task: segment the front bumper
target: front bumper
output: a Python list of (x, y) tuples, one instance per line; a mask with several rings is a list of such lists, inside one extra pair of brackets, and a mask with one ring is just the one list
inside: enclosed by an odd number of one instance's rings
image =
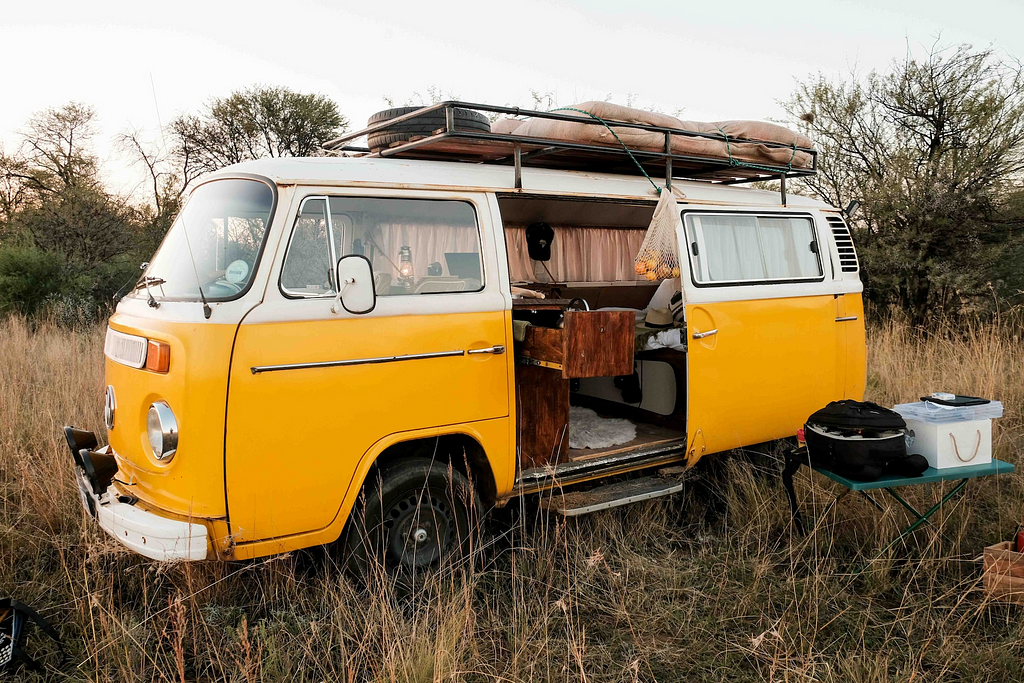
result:
[(84, 507), (105, 532), (139, 554), (159, 561), (186, 560), (205, 560), (208, 553), (208, 533), (205, 525), (167, 518), (140, 508), (130, 498), (122, 497), (112, 484), (101, 494), (97, 495), (82, 468), (76, 465), (75, 469), (81, 501)]

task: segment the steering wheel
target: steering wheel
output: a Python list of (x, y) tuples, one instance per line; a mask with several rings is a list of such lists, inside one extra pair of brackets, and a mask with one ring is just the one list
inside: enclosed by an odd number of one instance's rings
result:
[(590, 311), (589, 305), (584, 298), (576, 297), (569, 301), (567, 306), (567, 310), (586, 311)]
[(234, 283), (222, 278), (217, 280), (213, 284), (213, 286), (218, 287), (222, 287), (227, 289), (233, 294), (237, 294), (242, 291), (243, 287), (237, 283)]

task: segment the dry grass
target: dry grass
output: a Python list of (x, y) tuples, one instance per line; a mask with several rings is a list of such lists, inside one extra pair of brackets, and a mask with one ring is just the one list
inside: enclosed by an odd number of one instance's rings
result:
[[(884, 556), (860, 576), (852, 571), (879, 551), (905, 516), (896, 509), (882, 516), (863, 501), (849, 496), (806, 537), (793, 537), (774, 461), (760, 454), (736, 454), (709, 459), (680, 496), (571, 521), (543, 520), (527, 500), (496, 523), (497, 536), (468, 575), (449, 573), (436, 578), (416, 601), (398, 601), (385, 583), (361, 591), (340, 575), (327, 555), (319, 551), (248, 563), (160, 566), (133, 555), (100, 533), (80, 512), (68, 455), (57, 430), (67, 422), (102, 431), (102, 330), (73, 332), (10, 318), (0, 323), (0, 589), (36, 606), (59, 626), (68, 641), (72, 661), (51, 679), (107, 681), (464, 681), (758, 681), (999, 681), (1024, 679), (1024, 620), (1017, 608), (989, 604), (980, 590), (980, 549), (1009, 535), (1024, 515), (1024, 488), (1018, 475), (974, 483), (963, 502), (943, 511), (942, 528), (956, 540), (952, 548), (922, 529), (909, 547)], [(979, 325), (960, 337), (927, 336), (894, 322), (871, 331), (869, 395), (882, 403), (910, 400), (934, 388), (999, 397), (1008, 409), (996, 433), (998, 457), (1018, 463), (1024, 403), (1024, 351), (1009, 330)], [(823, 511), (830, 489), (802, 473), (797, 486), (806, 504)], [(921, 499), (938, 493), (921, 486)]]

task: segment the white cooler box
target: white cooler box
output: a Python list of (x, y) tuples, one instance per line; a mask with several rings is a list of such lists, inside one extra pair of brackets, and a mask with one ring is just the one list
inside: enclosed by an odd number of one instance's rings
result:
[(893, 409), (905, 419), (908, 429), (908, 453), (924, 455), (931, 467), (939, 469), (992, 463), (992, 431), (991, 420), (1003, 416), (1002, 402), (996, 401), (981, 405), (958, 407), (948, 407), (922, 401), (914, 403), (896, 405)]

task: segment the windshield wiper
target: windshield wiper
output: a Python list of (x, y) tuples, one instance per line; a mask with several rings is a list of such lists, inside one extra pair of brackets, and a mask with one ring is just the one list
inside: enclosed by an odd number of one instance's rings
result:
[[(202, 288), (201, 282), (190, 243), (187, 226), (185, 224), (183, 215), (179, 215), (181, 222), (182, 231), (185, 241), (191, 264), (194, 272), (199, 293), (203, 306), (203, 311), (205, 319), (210, 319), (212, 310), (206, 298)], [(225, 242), (225, 259), (227, 246)]]
[(144, 275), (133, 289), (133, 291), (138, 290), (140, 286), (145, 286), (147, 292), (148, 298), (147, 304), (154, 309), (159, 307), (159, 303), (154, 297), (150, 289), (151, 284), (152, 285), (160, 286), (166, 282), (164, 279), (152, 276)]
[(148, 287), (149, 285), (158, 286), (166, 283), (166, 280), (162, 278), (153, 276), (143, 276), (133, 288), (132, 292), (144, 286)]

